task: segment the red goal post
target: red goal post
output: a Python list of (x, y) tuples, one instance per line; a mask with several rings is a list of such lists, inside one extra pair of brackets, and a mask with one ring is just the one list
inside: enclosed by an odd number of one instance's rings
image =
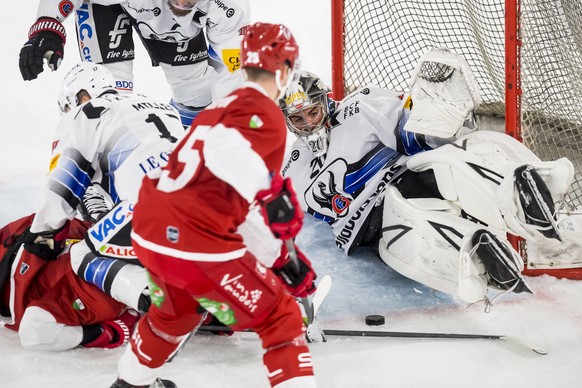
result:
[[(475, 74), (482, 91), (483, 103), (478, 112), (482, 126), (492, 123), (505, 128), (506, 133), (522, 141), (543, 160), (551, 160), (567, 156), (575, 165), (575, 180), (564, 202), (572, 209), (582, 209), (582, 12), (579, 0), (332, 0), (332, 88), (335, 99), (340, 99), (350, 92), (367, 84), (405, 91), (409, 75), (421, 54), (430, 47), (437, 46), (447, 47), (464, 55)], [(546, 262), (545, 269), (533, 268), (533, 261), (525, 273), (529, 275), (548, 274), (559, 277), (582, 279), (582, 269), (554, 269)], [(520, 249), (525, 258), (526, 249)]]

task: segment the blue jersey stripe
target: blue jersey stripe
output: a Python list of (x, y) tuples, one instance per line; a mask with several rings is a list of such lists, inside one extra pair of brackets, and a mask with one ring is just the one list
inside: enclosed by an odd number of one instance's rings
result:
[(382, 148), (377, 153), (372, 156), (368, 162), (358, 170), (345, 175), (345, 192), (351, 194), (361, 189), (366, 183), (370, 179), (374, 176), (392, 160), (399, 156), (397, 152), (389, 148)]

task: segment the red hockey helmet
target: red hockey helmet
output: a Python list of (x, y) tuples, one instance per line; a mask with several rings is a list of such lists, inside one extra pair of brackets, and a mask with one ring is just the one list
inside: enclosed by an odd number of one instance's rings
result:
[(299, 48), (293, 36), (286, 26), (279, 24), (255, 23), (248, 28), (242, 42), (242, 46), (241, 55), (243, 68), (248, 67), (259, 68), (275, 74), (286, 61), (289, 64), (290, 68), (294, 69), (298, 60), (299, 52)]

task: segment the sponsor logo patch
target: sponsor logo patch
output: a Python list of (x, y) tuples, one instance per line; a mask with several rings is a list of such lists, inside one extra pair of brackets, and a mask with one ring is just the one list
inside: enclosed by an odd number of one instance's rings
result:
[(172, 242), (173, 243), (177, 243), (179, 240), (180, 235), (179, 230), (177, 227), (172, 226), (168, 226), (166, 229), (166, 234), (168, 241)]
[(19, 272), (20, 275), (23, 275), (27, 272), (30, 267), (29, 265), (25, 263), (21, 263), (20, 269)]
[(77, 298), (73, 303), (73, 306), (72, 304), (73, 309), (80, 311), (84, 310), (86, 308), (84, 304), (81, 300), (82, 299)]
[(262, 127), (264, 123), (263, 122), (258, 115), (253, 115), (250, 120), (249, 125), (250, 128), (256, 129)]
[(234, 325), (237, 321), (234, 316), (234, 311), (230, 309), (230, 307), (228, 304), (216, 301), (210, 300), (206, 298), (201, 298), (197, 300), (202, 307), (217, 318), (221, 322), (226, 325)]
[(234, 73), (233, 72), (240, 68), (241, 64), (240, 57), (240, 49), (222, 49), (222, 58), (230, 73)]
[[(49, 166), (49, 172), (53, 170), (57, 165), (58, 161), (60, 157), (60, 154), (56, 154), (51, 160)], [(59, 141), (55, 142), (58, 143), (58, 142)], [(56, 148), (56, 145), (55, 146)]]

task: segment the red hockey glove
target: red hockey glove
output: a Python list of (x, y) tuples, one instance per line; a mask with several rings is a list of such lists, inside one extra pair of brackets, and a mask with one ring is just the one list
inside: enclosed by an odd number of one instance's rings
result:
[(32, 26), (29, 31), (29, 40), (25, 43), (20, 52), (19, 65), (22, 76), (24, 80), (34, 80), (43, 70), (43, 59), (47, 59), (49, 68), (54, 71), (60, 66), (64, 53), (64, 47), (66, 40), (66, 33), (65, 29), (61, 23), (55, 19), (44, 17), (40, 17)]
[(293, 238), (298, 234), (303, 224), (304, 213), (299, 204), (290, 178), (283, 179), (279, 173), (273, 176), (270, 189), (258, 191), (256, 198), (261, 207), (261, 211), (266, 223), (270, 228), (274, 236), (280, 239), (285, 240)]
[(102, 332), (96, 339), (83, 345), (84, 347), (91, 348), (95, 347), (104, 348), (115, 348), (127, 343), (135, 328), (135, 326), (140, 317), (139, 313), (132, 309), (128, 309), (116, 319), (112, 321), (106, 321), (100, 324)]
[(69, 221), (67, 220), (65, 224), (60, 228), (56, 230), (37, 233), (33, 233), (28, 231), (23, 241), (25, 250), (47, 261), (54, 260), (58, 257), (65, 247), (66, 240), (69, 234)]
[(304, 298), (313, 293), (316, 289), (314, 282), (317, 276), (312, 267), (311, 263), (301, 251), (295, 245), (295, 249), (297, 256), (297, 263), (293, 262), (285, 244), (283, 243), (280, 256), (273, 265), (272, 269), (275, 273), (282, 281), (285, 286), (292, 295), (298, 298)]

